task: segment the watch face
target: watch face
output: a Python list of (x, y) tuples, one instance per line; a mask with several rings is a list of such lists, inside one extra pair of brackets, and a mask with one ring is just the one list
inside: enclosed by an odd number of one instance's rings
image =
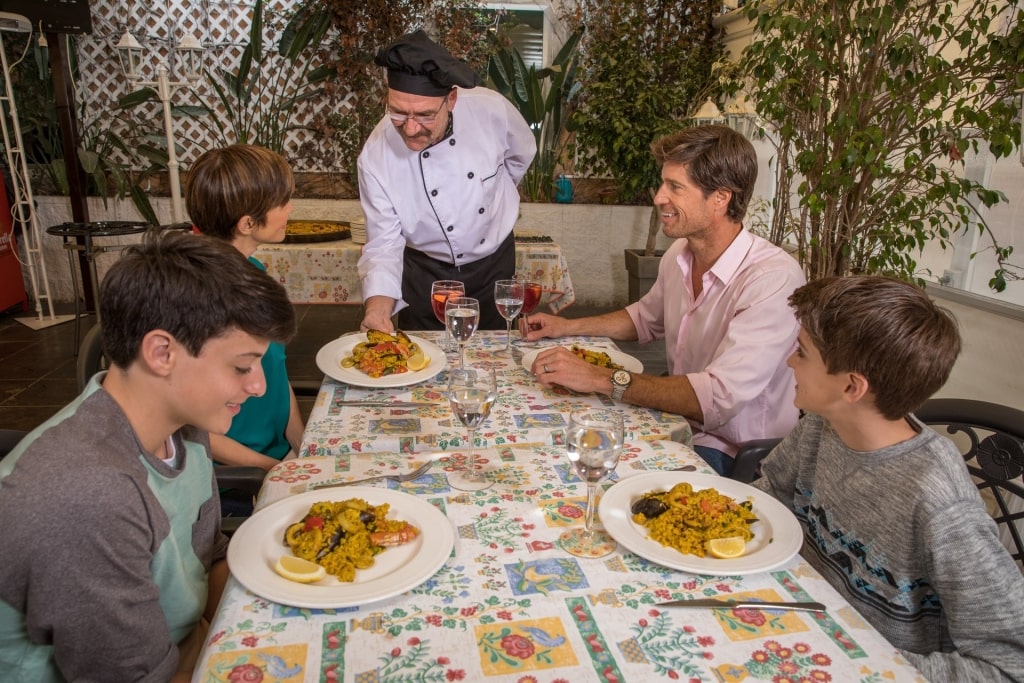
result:
[(616, 384), (625, 386), (631, 382), (631, 375), (627, 371), (619, 369), (615, 371), (612, 376), (612, 381)]

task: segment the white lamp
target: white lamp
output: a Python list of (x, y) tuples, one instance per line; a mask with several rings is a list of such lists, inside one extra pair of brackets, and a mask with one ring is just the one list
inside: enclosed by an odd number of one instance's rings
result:
[(715, 103), (709, 97), (691, 118), (695, 125), (710, 125), (725, 122), (721, 112)]
[(170, 68), (165, 60), (161, 60), (157, 66), (157, 81), (143, 81), (141, 69), (143, 48), (135, 38), (126, 30), (117, 45), (118, 52), (122, 67), (128, 79), (140, 86), (156, 86), (159, 97), (163, 106), (164, 122), (168, 159), (167, 163), (172, 206), (173, 223), (183, 222), (184, 214), (181, 195), (179, 166), (174, 139), (170, 100), (173, 88), (194, 85), (201, 77), (204, 48), (194, 36), (187, 34), (176, 47), (185, 81), (170, 81)]
[(116, 46), (121, 64), (123, 70), (129, 80), (135, 81), (141, 79), (141, 64), (143, 48), (135, 38), (135, 37), (126, 30)]

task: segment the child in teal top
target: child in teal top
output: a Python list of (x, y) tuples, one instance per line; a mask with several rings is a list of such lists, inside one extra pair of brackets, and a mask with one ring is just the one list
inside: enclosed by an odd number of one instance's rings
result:
[[(191, 168), (186, 181), (186, 206), (193, 223), (201, 233), (229, 242), (261, 270), (266, 270), (252, 255), (262, 244), (282, 242), (285, 237), (288, 217), (292, 210), (291, 197), (294, 190), (294, 179), (291, 169), (281, 156), (265, 148), (249, 145), (236, 144), (204, 153)], [(224, 436), (214, 435), (210, 441), (214, 459), (220, 464), (257, 466), (267, 469), (291, 454), (298, 454), (304, 424), (287, 373), (284, 345), (272, 343), (261, 361), (267, 385), (264, 393), (247, 401)]]

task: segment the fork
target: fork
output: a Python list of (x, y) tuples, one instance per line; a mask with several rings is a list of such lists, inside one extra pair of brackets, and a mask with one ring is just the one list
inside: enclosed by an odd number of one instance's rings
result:
[(397, 474), (378, 475), (361, 479), (350, 481), (317, 483), (309, 487), (309, 490), (315, 490), (334, 487), (339, 487), (372, 482), (384, 479), (394, 481), (400, 483), (414, 480), (424, 475), (433, 466), (433, 460), (429, 460), (414, 470), (405, 473)]

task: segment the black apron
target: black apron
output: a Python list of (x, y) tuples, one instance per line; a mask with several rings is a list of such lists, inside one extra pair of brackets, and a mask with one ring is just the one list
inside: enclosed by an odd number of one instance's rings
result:
[(402, 297), (409, 305), (398, 313), (399, 328), (405, 330), (442, 330), (445, 326), (438, 321), (433, 312), (430, 297), (432, 283), (437, 280), (456, 280), (465, 283), (466, 296), (478, 299), (480, 306), (480, 320), (479, 329), (506, 330), (506, 322), (497, 311), (494, 299), (494, 284), (496, 280), (513, 278), (515, 273), (515, 236), (511, 232), (494, 253), (474, 262), (459, 266), (437, 260), (409, 247), (404, 249), (403, 262)]

